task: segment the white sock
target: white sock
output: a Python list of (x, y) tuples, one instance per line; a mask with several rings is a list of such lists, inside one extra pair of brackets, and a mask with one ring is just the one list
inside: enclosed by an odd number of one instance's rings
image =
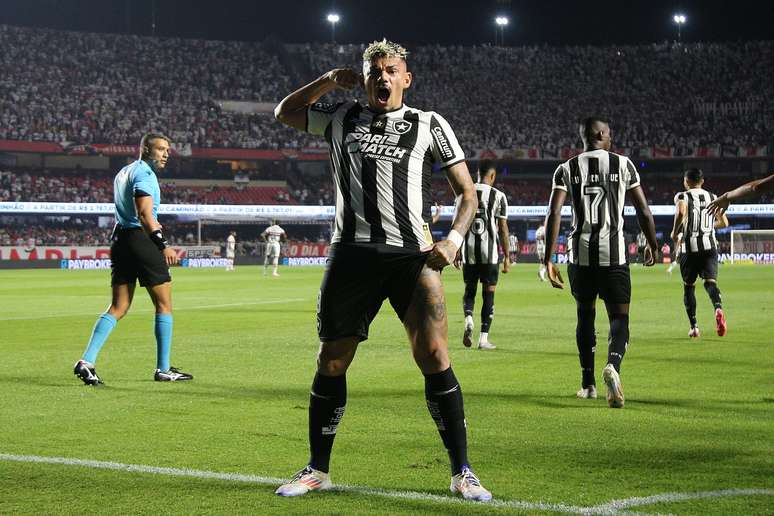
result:
[(481, 332), (480, 334), (479, 343), (488, 343), (488, 332)]
[(474, 323), (472, 315), (466, 315), (465, 318), (465, 323), (464, 323), (466, 328), (468, 327), (472, 328), (474, 327)]

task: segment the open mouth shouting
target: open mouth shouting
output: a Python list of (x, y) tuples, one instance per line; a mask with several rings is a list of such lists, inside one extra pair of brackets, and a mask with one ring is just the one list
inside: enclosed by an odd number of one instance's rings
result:
[(385, 86), (378, 86), (376, 90), (376, 98), (379, 104), (383, 106), (387, 106), (391, 93), (389, 88)]

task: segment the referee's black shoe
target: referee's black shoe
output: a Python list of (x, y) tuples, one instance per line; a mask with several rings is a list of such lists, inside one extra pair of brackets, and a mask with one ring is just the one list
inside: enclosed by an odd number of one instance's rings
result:
[(154, 381), (184, 381), (193, 379), (192, 375), (181, 371), (174, 367), (170, 367), (168, 371), (164, 372), (156, 369), (154, 376)]
[(92, 385), (96, 386), (104, 383), (96, 373), (94, 365), (84, 360), (79, 360), (74, 367), (74, 375), (78, 376), (86, 385)]

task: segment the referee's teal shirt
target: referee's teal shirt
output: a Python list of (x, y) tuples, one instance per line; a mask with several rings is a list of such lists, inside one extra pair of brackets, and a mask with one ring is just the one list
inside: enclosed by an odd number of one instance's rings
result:
[(114, 180), (114, 197), (116, 222), (122, 228), (142, 227), (137, 214), (134, 199), (138, 193), (151, 196), (153, 200), (153, 217), (158, 221), (157, 212), (160, 201), (160, 188), (156, 175), (150, 166), (144, 160), (138, 160), (120, 169)]

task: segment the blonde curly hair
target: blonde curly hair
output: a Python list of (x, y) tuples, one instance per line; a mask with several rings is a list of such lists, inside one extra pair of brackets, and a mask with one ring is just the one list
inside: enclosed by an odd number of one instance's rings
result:
[(371, 62), (373, 59), (383, 57), (396, 57), (404, 60), (405, 61), (409, 53), (404, 47), (399, 44), (383, 38), (381, 41), (374, 41), (367, 47), (363, 53), (363, 61), (366, 63)]

